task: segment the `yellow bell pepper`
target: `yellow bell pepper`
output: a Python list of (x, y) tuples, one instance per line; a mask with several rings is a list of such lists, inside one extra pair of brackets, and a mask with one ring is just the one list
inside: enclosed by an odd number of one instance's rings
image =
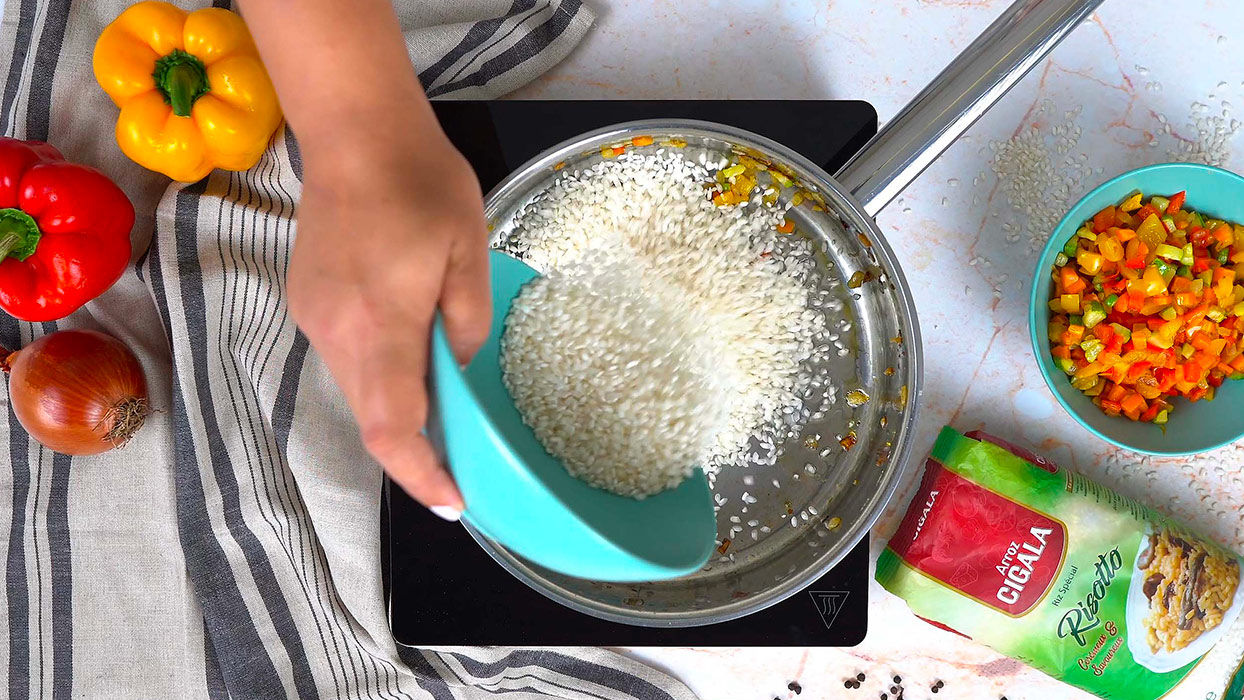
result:
[(1142, 193), (1138, 192), (1135, 192), (1126, 199), (1123, 203), (1119, 205), (1119, 209), (1125, 212), (1130, 212), (1138, 210), (1141, 207)]
[(193, 182), (204, 178), (212, 169), (245, 170), (256, 164), (282, 119), (278, 98), (242, 18), (226, 9), (207, 8), (188, 13), (165, 2), (140, 2), (123, 11), (101, 34), (94, 48), (93, 67), (98, 83), (121, 110), (116, 127), (117, 142), (123, 152), (136, 163), (180, 181)]

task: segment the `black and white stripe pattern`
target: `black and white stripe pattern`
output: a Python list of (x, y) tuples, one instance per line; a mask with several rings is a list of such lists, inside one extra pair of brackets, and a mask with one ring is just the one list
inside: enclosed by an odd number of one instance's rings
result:
[[(122, 0), (6, 0), (0, 36), (0, 120), (4, 135), (51, 140), (71, 158), (97, 166), (122, 184), (138, 209), (134, 269), (103, 297), (59, 324), (28, 324), (0, 317), (0, 344), (15, 349), (58, 327), (104, 328), (134, 348), (145, 366), (159, 412), (126, 449), (87, 459), (54, 455), (28, 438), (9, 410), (0, 430), (12, 468), (0, 471), (5, 599), (0, 609), (0, 671), (8, 698), (155, 697), (446, 700), (492, 696), (586, 700), (688, 700), (684, 686), (635, 663), (599, 650), (457, 649), (398, 653), (387, 627), (380, 590), (378, 512), (382, 473), (363, 451), (346, 406), (323, 365), (287, 315), (284, 288), (301, 185), (301, 158), (291, 131), (280, 130), (258, 166), (245, 173), (215, 172), (197, 184), (175, 185), (130, 163), (119, 154), (111, 136), (115, 109), (94, 83), (89, 65), (95, 36), (127, 3)], [(576, 0), (399, 1), (412, 56), (430, 93), (459, 96), (494, 96), (513, 89), (555, 63), (581, 38), (593, 15)]]

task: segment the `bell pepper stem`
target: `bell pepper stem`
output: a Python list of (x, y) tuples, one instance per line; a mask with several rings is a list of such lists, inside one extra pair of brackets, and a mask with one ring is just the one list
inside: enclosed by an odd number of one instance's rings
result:
[(19, 261), (24, 260), (34, 252), (41, 235), (38, 225), (30, 215), (18, 209), (12, 208), (0, 209), (0, 262), (11, 256)]
[(169, 72), (166, 87), (173, 110), (175, 115), (184, 117), (190, 115), (194, 99), (194, 92), (196, 88), (195, 79), (192, 68), (185, 64), (180, 64), (172, 68)]
[(200, 59), (180, 49), (174, 49), (171, 53), (157, 60), (153, 77), (157, 87), (171, 106), (174, 114), (180, 117), (190, 117), (193, 103), (210, 90), (206, 68)]

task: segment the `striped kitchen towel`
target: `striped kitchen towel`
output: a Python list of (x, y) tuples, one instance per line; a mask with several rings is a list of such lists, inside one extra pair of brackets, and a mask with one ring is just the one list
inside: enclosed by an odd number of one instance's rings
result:
[[(0, 695), (10, 698), (408, 698), (536, 698), (687, 700), (693, 696), (683, 685), (636, 663), (600, 650), (443, 649), (398, 656), (383, 607), (379, 563), (379, 502), (383, 474), (362, 448), (346, 405), (323, 365), (288, 316), (284, 291), (301, 183), (298, 145), (289, 130), (278, 133), (259, 164), (246, 173), (215, 172), (200, 182), (183, 186), (141, 169), (120, 155), (111, 132), (117, 111), (92, 79), (91, 54), (97, 33), (128, 4), (119, 0), (5, 0), (0, 34), (0, 131), (7, 136), (51, 141), (71, 159), (96, 166), (120, 182), (137, 206), (134, 266), (112, 290), (67, 320), (31, 325), (0, 314), (0, 345), (14, 349), (58, 328), (99, 328), (118, 337), (139, 353), (159, 412), (125, 449), (81, 459), (53, 454), (28, 438), (7, 406), (0, 422), (0, 445), (7, 445), (10, 468), (0, 470), (0, 564), (5, 582), (0, 617)], [(486, 97), (505, 94), (554, 65), (582, 38), (593, 17), (578, 0), (398, 0), (412, 57), (432, 95)]]

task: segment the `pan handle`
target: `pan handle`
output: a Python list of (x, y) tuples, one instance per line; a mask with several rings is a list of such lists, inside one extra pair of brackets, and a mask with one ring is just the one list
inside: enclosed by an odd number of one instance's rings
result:
[(876, 215), (988, 109), (1096, 9), (1102, 0), (1017, 0), (887, 124), (835, 175), (837, 181), (854, 194), (870, 217)]

